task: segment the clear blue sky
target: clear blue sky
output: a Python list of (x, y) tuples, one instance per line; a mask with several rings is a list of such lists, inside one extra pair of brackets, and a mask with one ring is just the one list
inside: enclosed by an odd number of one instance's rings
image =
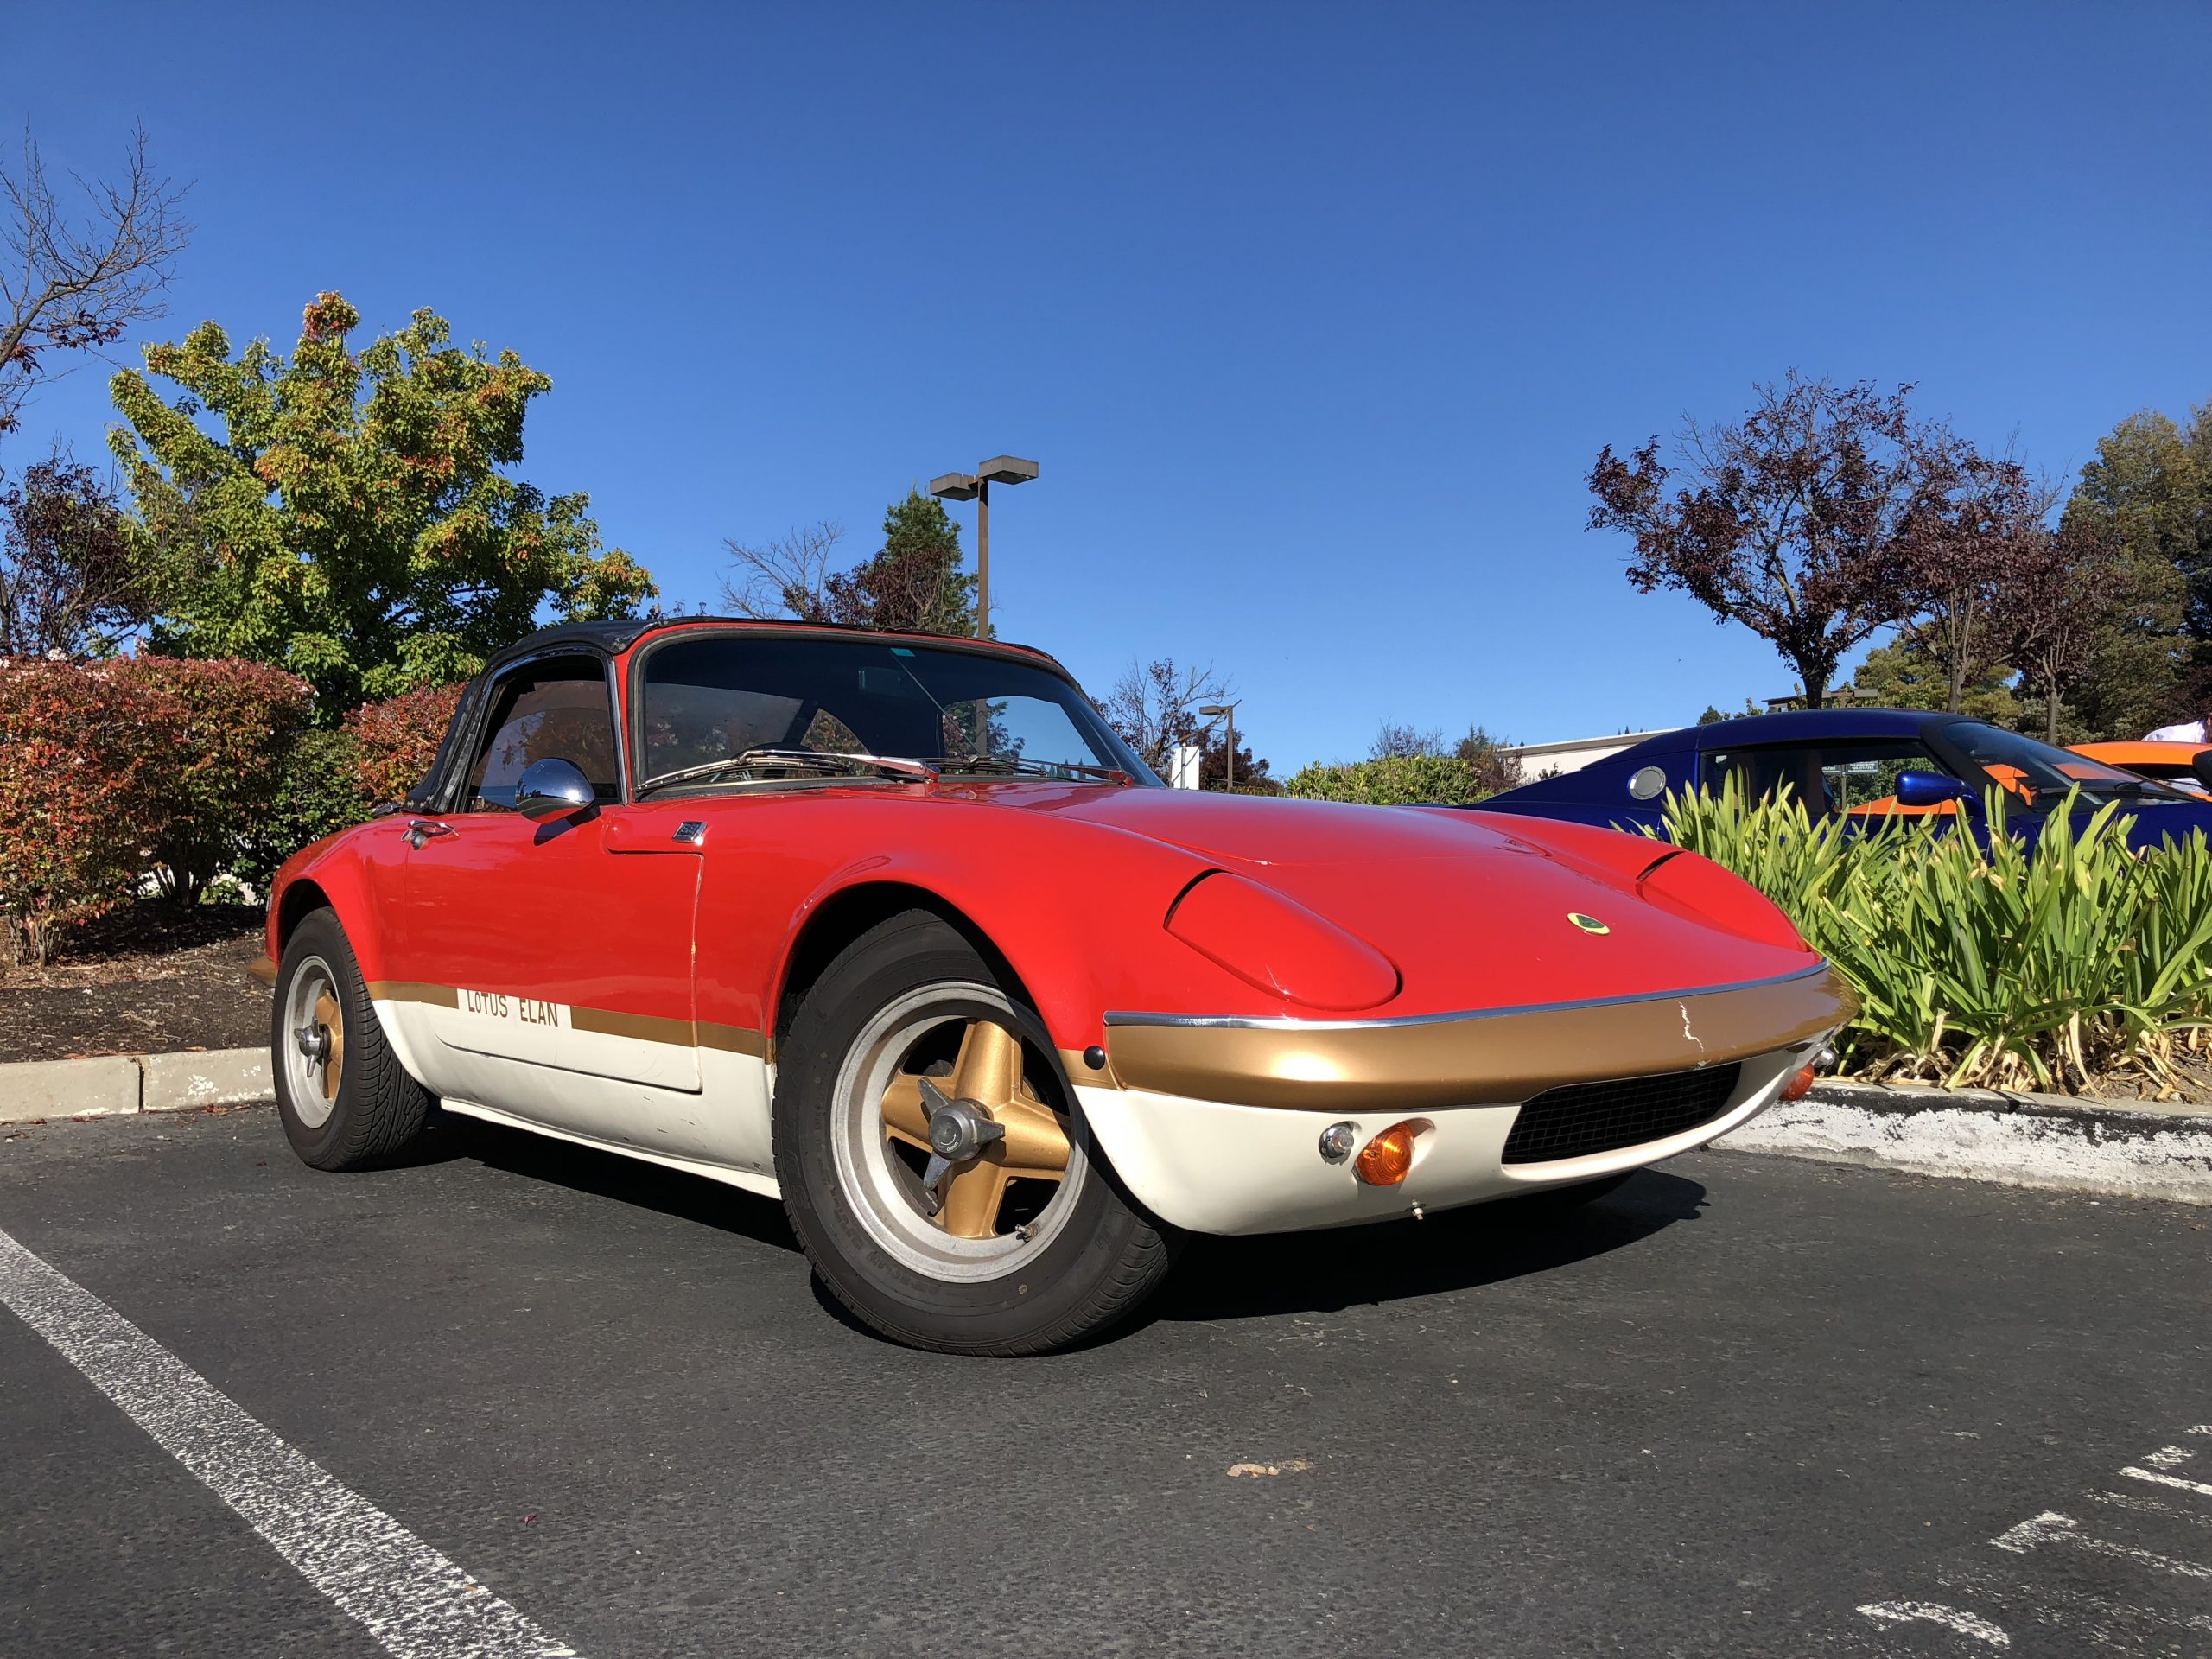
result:
[[(379, 329), (424, 305), (553, 376), (529, 427), (524, 476), (552, 490), (588, 488), (606, 537), (639, 554), (679, 606), (713, 596), (724, 537), (758, 538), (826, 516), (866, 552), (890, 497), (1000, 451), (1039, 458), (1044, 475), (998, 503), (994, 590), (1002, 632), (1049, 648), (1102, 692), (1134, 656), (1209, 659), (1234, 677), (1256, 747), (1279, 767), (1360, 753), (1383, 718), (1540, 740), (1675, 722), (1792, 685), (1767, 646), (1681, 600), (1633, 594), (1616, 539), (1586, 532), (1583, 477), (1598, 447), (1742, 410), (1750, 383), (1788, 369), (1919, 383), (1923, 407), (2048, 469), (2072, 472), (2119, 417), (2212, 398), (2211, 7), (1490, 7), (1428, 4), (357, 7), (77, 6), (11, 15), (9, 126), (28, 118), (55, 163), (99, 169), (143, 118), (199, 222), (161, 338), (207, 317), (289, 346), (315, 290), (341, 289)], [(58, 431), (92, 454), (108, 416), (98, 372), (47, 393), (13, 453)]]

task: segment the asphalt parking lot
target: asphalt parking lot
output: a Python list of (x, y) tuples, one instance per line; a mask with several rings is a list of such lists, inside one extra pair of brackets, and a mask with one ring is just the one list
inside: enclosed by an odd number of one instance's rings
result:
[[(1194, 1246), (1146, 1323), (1092, 1350), (1029, 1363), (951, 1360), (893, 1349), (831, 1314), (772, 1205), (688, 1178), (486, 1128), (441, 1130), (429, 1161), (378, 1175), (321, 1176), (296, 1163), (266, 1109), (220, 1116), (50, 1125), (0, 1142), (0, 1232), (18, 1243), (16, 1300), (50, 1285), (49, 1335), (0, 1312), (0, 1653), (219, 1655), (560, 1651), (585, 1655), (1006, 1654), (2212, 1655), (2212, 1214), (2183, 1206), (2055, 1196), (1735, 1154), (1682, 1159), (1575, 1217), (1547, 1222), (1496, 1207), (1387, 1230)], [(379, 1642), (338, 1605), (360, 1510), (385, 1517), (529, 1623), (530, 1641), (463, 1648), (399, 1622)], [(200, 1479), (168, 1448), (209, 1418), (152, 1420), (190, 1382), (119, 1386), (135, 1348), (83, 1310), (88, 1292), (253, 1420), (207, 1456), (219, 1470), (264, 1430), (325, 1472), (314, 1503), (281, 1523), (254, 1509), (253, 1475)]]

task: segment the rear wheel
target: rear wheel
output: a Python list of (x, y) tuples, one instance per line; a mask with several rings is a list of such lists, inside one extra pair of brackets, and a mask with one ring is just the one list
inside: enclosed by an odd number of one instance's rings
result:
[(1135, 1309), (1170, 1265), (1169, 1238), (1123, 1194), (1091, 1145), (1042, 1023), (1004, 987), (973, 945), (937, 917), (914, 912), (883, 923), (844, 950), (808, 993), (779, 1058), (774, 1120), (777, 1171), (794, 1229), (826, 1287), (857, 1317), (896, 1341), (950, 1352), (1007, 1355), (1043, 1352), (1096, 1332)]
[(372, 1167), (404, 1156), (421, 1133), (431, 1098), (404, 1071), (386, 1043), (356, 960), (334, 915), (325, 908), (303, 918), (284, 945), (272, 1000), (271, 1068), (279, 1111), (288, 1139), (302, 1160), (316, 1168), (338, 1171)]

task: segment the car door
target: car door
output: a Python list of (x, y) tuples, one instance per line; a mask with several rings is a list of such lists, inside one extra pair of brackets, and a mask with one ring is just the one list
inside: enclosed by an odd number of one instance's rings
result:
[(1717, 792), (1729, 778), (1736, 779), (1748, 800), (1764, 799), (1786, 785), (1791, 798), (1815, 816), (1840, 815), (1869, 823), (1897, 816), (1951, 815), (1955, 810), (1949, 802), (1930, 808), (1902, 807), (1894, 798), (1897, 778), (1909, 770), (1955, 772), (1916, 737), (1840, 737), (1709, 749), (1702, 755), (1702, 782)]
[[(700, 868), (696, 843), (676, 835), (664, 810), (626, 805), (608, 664), (595, 656), (568, 652), (513, 664), (490, 688), (470, 760), (452, 810), (411, 818), (399, 934), (408, 976), (417, 983), (414, 1025), (430, 1085), (447, 1094), (593, 1138), (652, 1144), (664, 1133), (655, 1120), (702, 1088), (693, 1002), (693, 934)], [(571, 817), (535, 822), (513, 810), (518, 780), (530, 764), (552, 757), (571, 761), (591, 783), (594, 804)]]

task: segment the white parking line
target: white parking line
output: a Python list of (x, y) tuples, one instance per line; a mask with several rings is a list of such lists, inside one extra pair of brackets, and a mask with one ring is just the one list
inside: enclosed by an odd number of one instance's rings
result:
[(577, 1659), (574, 1649), (550, 1636), (438, 1551), (263, 1427), (209, 1382), (97, 1298), (0, 1231), (0, 1302), (21, 1318), (327, 1596), (398, 1659)]
[(2158, 1484), (2203, 1496), (2212, 1497), (2212, 1484), (2131, 1465), (2123, 1467), (2120, 1471), (2121, 1475), (2146, 1482)]
[(2186, 1577), (2212, 1580), (2212, 1567), (2181, 1560), (2134, 1546), (2117, 1543), (2083, 1533), (2079, 1522), (2059, 1512), (2047, 1511), (2011, 1529), (1992, 1542), (1997, 1548), (2022, 1554), (2043, 1544), (2056, 1542), (2069, 1543), (2091, 1552), (2130, 1560)]
[(1908, 1600), (1864, 1605), (1857, 1609), (1859, 1613), (1878, 1623), (1900, 1624), (1916, 1622), (1932, 1623), (1995, 1648), (2009, 1648), (2012, 1637), (2000, 1628), (1977, 1616), (1939, 1603)]
[[(2044, 1577), (2024, 1580), (1969, 1564), (1933, 1574), (1933, 1587), (2006, 1618), (2027, 1618), (2046, 1628), (2061, 1620), (2081, 1643), (2118, 1651), (2143, 1651), (2151, 1628), (2212, 1634), (2212, 1615), (2118, 1602), (2095, 1590), (2082, 1591)], [(1994, 1548), (2014, 1556), (2036, 1557), (2052, 1547), (2120, 1560), (2158, 1574), (2198, 1584), (2212, 1581), (2212, 1566), (2133, 1543), (2099, 1536), (2069, 1515), (2047, 1510), (1989, 1541)], [(2012, 1639), (2004, 1628), (1978, 1612), (1929, 1599), (1900, 1599), (1860, 1605), (1856, 1611), (1879, 1626), (1894, 1627), (1916, 1623), (1932, 1623), (1992, 1648), (2010, 1647)], [(2212, 1510), (2138, 1491), (2095, 1491), (2086, 1495), (2121, 1520), (2150, 1520), (2153, 1536), (2212, 1528)], [(2168, 1443), (2119, 1471), (2124, 1478), (2212, 1497), (2212, 1484), (2171, 1471), (2190, 1465), (2200, 1448)], [(2186, 1427), (2183, 1435), (2212, 1437), (2212, 1423)]]

